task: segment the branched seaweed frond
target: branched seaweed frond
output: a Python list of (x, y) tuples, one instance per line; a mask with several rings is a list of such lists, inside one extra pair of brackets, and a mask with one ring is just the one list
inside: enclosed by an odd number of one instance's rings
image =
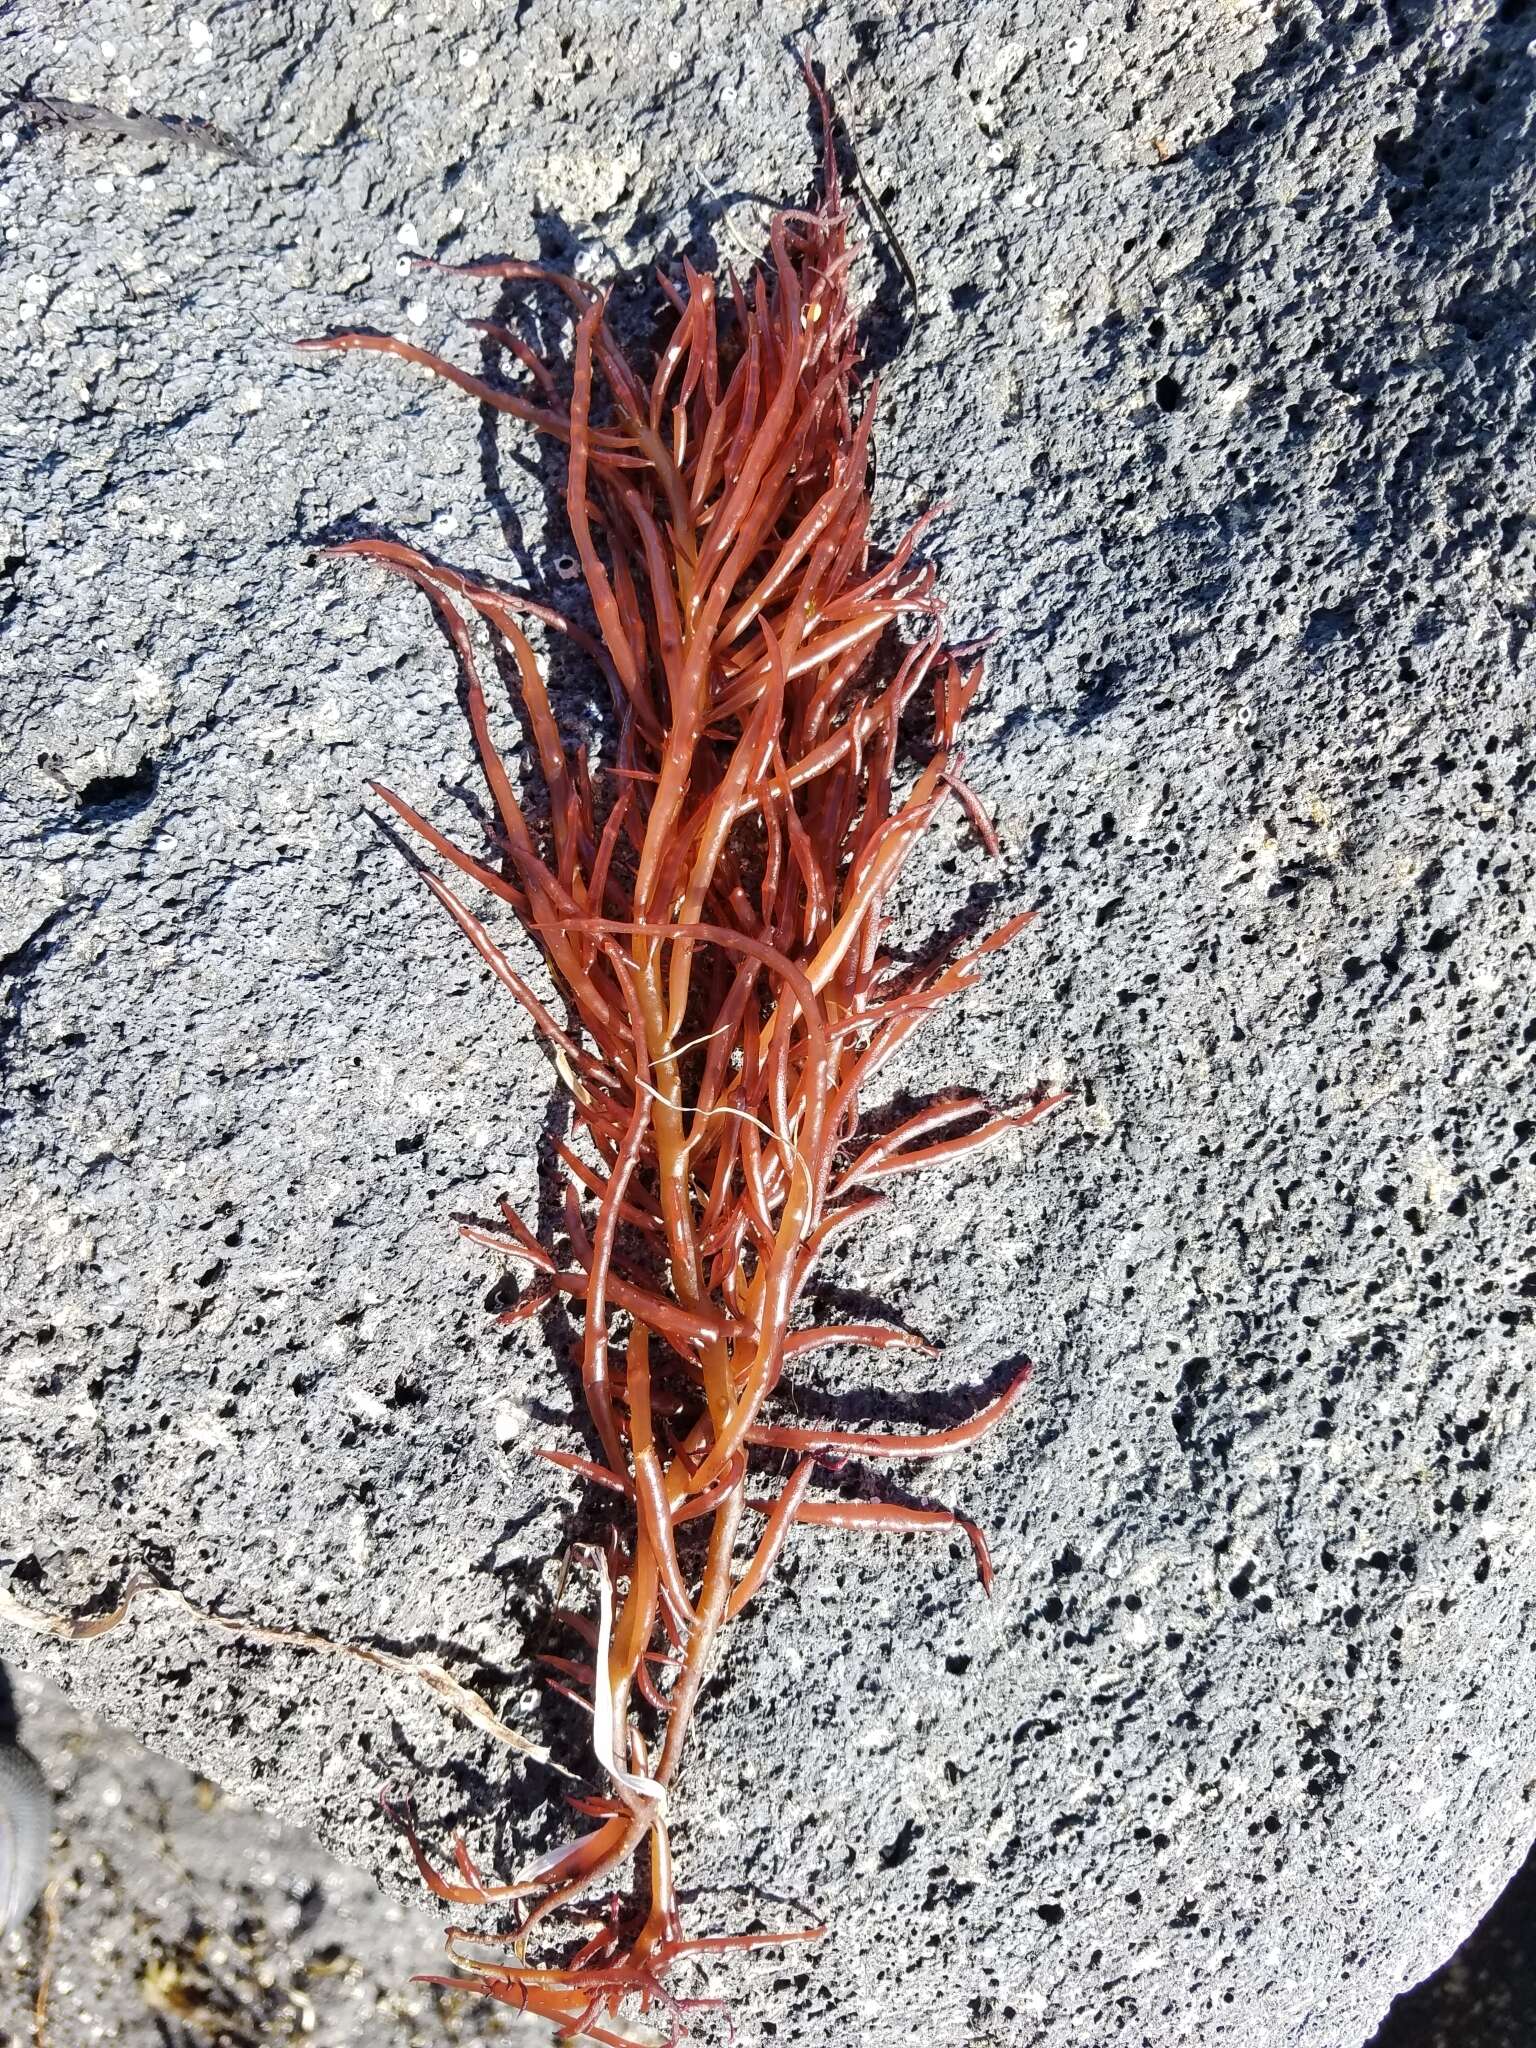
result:
[[(603, 2043), (624, 1999), (661, 2005), (679, 2032), (689, 2005), (664, 1989), (667, 1968), (683, 1956), (812, 1937), (822, 1930), (685, 1937), (678, 1919), (667, 1820), (686, 1735), (720, 1627), (755, 1595), (794, 1524), (963, 1532), (989, 1585), (987, 1546), (974, 1522), (944, 1508), (810, 1496), (819, 1461), (920, 1458), (972, 1442), (1019, 1398), (1025, 1373), (958, 1429), (921, 1436), (815, 1430), (771, 1419), (785, 1363), (822, 1344), (922, 1344), (877, 1324), (795, 1327), (796, 1310), (827, 1241), (877, 1206), (886, 1180), (955, 1159), (1040, 1116), (1055, 1096), (993, 1112), (974, 1094), (943, 1099), (860, 1145), (860, 1096), (902, 1045), (1030, 921), (1017, 915), (979, 944), (913, 974), (882, 950), (883, 908), (920, 836), (953, 797), (992, 846), (991, 825), (961, 778), (957, 736), (982, 666), (945, 645), (934, 569), (919, 554), (924, 518), (886, 555), (871, 546), (870, 453), (876, 391), (859, 391), (848, 238), (829, 109), (816, 84), (827, 139), (820, 201), (772, 220), (767, 261), (743, 282), (683, 268), (654, 365), (644, 374), (616, 339), (603, 293), (521, 261), (455, 265), (452, 274), (558, 287), (574, 326), (563, 378), (506, 328), (481, 326), (520, 367), (521, 384), (491, 382), (403, 340), (353, 330), (305, 346), (384, 351), (423, 365), (565, 445), (567, 518), (598, 632), (592, 636), (547, 604), (448, 569), (397, 542), (364, 539), (342, 546), (420, 587), (454, 648), (496, 824), (490, 853), (463, 849), (386, 787), (376, 793), (455, 875), (426, 884), (544, 1039), (571, 1097), (579, 1142), (563, 1146), (564, 1244), (547, 1245), (505, 1204), (502, 1227), (465, 1233), (532, 1270), (532, 1288), (504, 1320), (525, 1318), (561, 1294), (582, 1302), (582, 1378), (596, 1455), (550, 1454), (614, 1498), (628, 1529), (592, 1557), (597, 1621), (571, 1616), (586, 1656), (548, 1659), (554, 1682), (590, 1704), (603, 1793), (580, 1804), (593, 1825), (508, 1886), (485, 1887), (460, 1849), (460, 1884), (440, 1876), (410, 1836), (422, 1875), (444, 1899), (520, 1901), (510, 1960), (485, 1960), (483, 1938), (453, 1935), (453, 1978)], [(608, 682), (618, 723), (610, 759), (601, 768), (561, 730), (524, 623), (532, 616), (566, 634)], [(470, 620), (488, 627), (515, 678), (543, 802), (525, 807), (493, 740)], [(531, 1964), (526, 1953), (644, 1849), (650, 1893), (554, 1962)], [(460, 892), (466, 882), (513, 915), (536, 944), (567, 1015), (562, 1023)], [(777, 1494), (751, 1491), (752, 1466), (796, 1457)], [(678, 1531), (707, 1526), (703, 1569), (690, 1575)], [(738, 1534), (747, 1515), (763, 1520), (756, 1546), (738, 1569)]]

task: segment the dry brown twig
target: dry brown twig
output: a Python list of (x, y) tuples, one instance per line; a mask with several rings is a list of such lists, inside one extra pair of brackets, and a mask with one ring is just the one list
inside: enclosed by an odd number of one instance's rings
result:
[(48, 2020), (55, 1960), (60, 1924), (58, 1895), (64, 1879), (62, 1873), (54, 1876), (45, 1887), (40, 1903), (43, 1926), (42, 1946), (38, 1966), (38, 1978), (32, 2013), (33, 2048), (47, 2048)]
[(486, 1701), (431, 1657), (405, 1657), (373, 1645), (340, 1642), (310, 1631), (275, 1627), (201, 1607), (178, 1590), (142, 1573), (131, 1578), (117, 1603), (105, 1611), (74, 1617), (31, 1608), (0, 1587), (0, 1618), (37, 1635), (77, 1642), (95, 1641), (125, 1624), (139, 1605), (170, 1607), (200, 1624), (243, 1640), (361, 1662), (394, 1677), (422, 1684), (450, 1709), (502, 1744), (544, 1763), (550, 1763), (549, 1751), (497, 1718)]
[(130, 112), (122, 114), (99, 105), (37, 94), (14, 99), (6, 109), (39, 131), (72, 130), (130, 140), (177, 143), (198, 153), (224, 155), (255, 167), (262, 161), (257, 151), (201, 117)]

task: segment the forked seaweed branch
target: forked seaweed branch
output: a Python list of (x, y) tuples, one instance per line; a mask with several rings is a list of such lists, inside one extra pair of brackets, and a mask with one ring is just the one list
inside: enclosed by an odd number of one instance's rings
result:
[[(566, 516), (597, 629), (384, 538), (338, 546), (418, 586), (451, 642), (495, 819), (489, 848), (466, 849), (382, 783), (376, 794), (443, 864), (425, 883), (542, 1038), (570, 1096), (574, 1137), (558, 1147), (564, 1201), (558, 1241), (544, 1242), (513, 1208), (464, 1234), (529, 1271), (528, 1291), (500, 1320), (516, 1323), (564, 1296), (578, 1303), (590, 1454), (544, 1452), (607, 1496), (616, 1518), (609, 1538), (584, 1554), (596, 1611), (563, 1612), (577, 1654), (546, 1659), (552, 1681), (590, 1707), (600, 1791), (571, 1801), (589, 1825), (508, 1884), (486, 1884), (459, 1843), (456, 1880), (434, 1868), (402, 1815), (424, 1881), (451, 1904), (511, 1903), (518, 1917), (500, 1936), (451, 1931), (452, 1982), (607, 2043), (625, 1999), (662, 2007), (676, 2037), (692, 2004), (665, 1986), (683, 1957), (816, 1937), (821, 1928), (685, 1935), (678, 1912), (670, 1832), (685, 1742), (721, 1628), (756, 1596), (794, 1525), (965, 1535), (990, 1586), (983, 1532), (959, 1510), (814, 1492), (842, 1460), (921, 1459), (973, 1443), (1018, 1401), (1026, 1370), (957, 1428), (919, 1435), (812, 1428), (775, 1414), (785, 1368), (823, 1345), (932, 1347), (876, 1322), (802, 1326), (796, 1316), (824, 1248), (881, 1204), (885, 1182), (958, 1159), (1041, 1116), (1055, 1095), (995, 1110), (976, 1094), (945, 1095), (876, 1136), (859, 1137), (861, 1097), (909, 1039), (1031, 921), (1029, 912), (914, 972), (883, 948), (885, 904), (940, 807), (956, 800), (994, 853), (987, 814), (960, 776), (959, 727), (981, 679), (980, 655), (946, 646), (935, 570), (918, 552), (929, 514), (885, 554), (872, 546), (870, 476), (876, 390), (860, 388), (848, 231), (828, 104), (812, 78), (826, 137), (820, 198), (773, 218), (766, 261), (743, 281), (694, 269), (659, 279), (669, 305), (652, 359), (620, 346), (603, 292), (532, 263), (499, 260), (435, 268), (512, 287), (554, 286), (569, 302), (569, 361), (553, 368), (510, 326), (475, 323), (510, 359), (516, 382), (491, 381), (405, 340), (354, 329), (301, 345), (402, 356), (564, 446)], [(601, 766), (560, 727), (526, 624), (560, 632), (607, 682), (617, 725)], [(494, 743), (472, 621), (483, 621), (515, 679), (541, 800), (524, 802)], [(541, 996), (504, 950), (495, 922), (509, 913), (535, 943), (557, 996)], [(637, 1892), (591, 1932), (570, 1922), (634, 1863)]]

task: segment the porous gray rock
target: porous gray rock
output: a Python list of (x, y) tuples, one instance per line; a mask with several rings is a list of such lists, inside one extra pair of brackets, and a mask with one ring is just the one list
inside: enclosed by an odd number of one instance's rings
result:
[[(20, 1674), (15, 1688), (25, 1741), (57, 1795), (46, 1902), (18, 1929), (0, 1931), (0, 2039), (8, 2044), (69, 2043), (71, 2048), (163, 2048), (167, 2042), (208, 2042), (216, 2048), (274, 2047), (307, 2040), (339, 2048), (546, 2048), (532, 2024), (508, 2013), (499, 2032), (487, 2031), (482, 2003), (412, 1979), (437, 1968), (437, 1931), (429, 1914), (382, 1896), (361, 1871), (333, 1862), (303, 1831), (230, 1801), (211, 1783), (80, 1712), (35, 1674)], [(0, 1669), (0, 1713), (13, 1703), (5, 1672)]]
[[(882, 382), (881, 530), (949, 497), (936, 539), (957, 633), (997, 632), (967, 768), (1005, 843), (993, 866), (950, 819), (903, 898), (903, 938), (1037, 904), (1045, 916), (890, 1085), (1071, 1088), (1049, 1124), (900, 1197), (827, 1269), (827, 1288), (881, 1301), (946, 1346), (937, 1364), (836, 1354), (799, 1393), (807, 1412), (948, 1420), (1025, 1353), (1039, 1375), (1005, 1431), (923, 1482), (983, 1519), (999, 1564), (990, 1604), (957, 1550), (802, 1531), (771, 1595), (725, 1647), (683, 1787), (677, 1844), (695, 1926), (815, 1909), (833, 1928), (821, 1947), (715, 1969), (754, 2042), (1234, 2044), (1357, 2048), (1394, 1994), (1452, 1949), (1536, 1836), (1532, 1551), (1531, 902), (1533, 33), (1523, 0), (1116, 6), (829, 4), (813, 38), (919, 291), (874, 222), (863, 277)], [(527, 1454), (575, 1442), (570, 1364), (536, 1327), (498, 1334), (486, 1309), (498, 1275), (450, 1226), (503, 1190), (536, 1207), (552, 1087), (528, 1034), (366, 816), (369, 773), (446, 819), (470, 816), (470, 753), (444, 648), (413, 593), (320, 559), (316, 541), (363, 524), (558, 592), (565, 537), (538, 450), (396, 362), (294, 356), (289, 340), (345, 322), (406, 331), (472, 362), (485, 289), (401, 269), (408, 253), (543, 255), (595, 279), (679, 252), (741, 263), (812, 160), (789, 7), (278, 5), (172, 19), (87, 0), (6, 31), (11, 72), (35, 94), (209, 119), (262, 159), (6, 119), (1, 314), (11, 337), (4, 650), (8, 1332), (0, 1538), (14, 1596), (62, 1612), (147, 1563), (208, 1607), (439, 1654), (579, 1768), (581, 1725), (530, 1683), (579, 1495)], [(458, 1824), (500, 1870), (559, 1827), (559, 1785), (363, 1667), (201, 1635), (163, 1614), (89, 1644), (13, 1643), (82, 1702), (406, 1889), (414, 1883), (374, 1804), (382, 1782), (410, 1783), (435, 1845)]]

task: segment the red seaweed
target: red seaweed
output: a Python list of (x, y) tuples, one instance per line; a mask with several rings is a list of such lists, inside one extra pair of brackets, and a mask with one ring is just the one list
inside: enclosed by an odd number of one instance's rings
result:
[[(818, 1475), (849, 1460), (922, 1459), (971, 1445), (1021, 1398), (1028, 1369), (960, 1426), (927, 1434), (822, 1429), (774, 1417), (785, 1362), (822, 1343), (933, 1348), (883, 1325), (795, 1325), (821, 1250), (881, 1202), (872, 1186), (952, 1160), (1034, 1121), (1059, 1095), (992, 1113), (979, 1096), (945, 1098), (859, 1145), (860, 1096), (939, 1005), (976, 984), (984, 957), (1028, 926), (1025, 912), (961, 955), (906, 971), (881, 947), (886, 903), (918, 841), (951, 798), (994, 853), (991, 822), (960, 774), (959, 727), (981, 679), (981, 652), (945, 646), (935, 570), (919, 553), (924, 517), (885, 555), (871, 541), (870, 455), (876, 388), (860, 386), (848, 234), (829, 105), (807, 70), (826, 134), (820, 199), (774, 217), (765, 265), (725, 290), (687, 263), (662, 286), (671, 309), (647, 370), (618, 342), (605, 293), (523, 262), (434, 265), (441, 273), (559, 289), (574, 321), (563, 377), (502, 325), (474, 322), (530, 381), (514, 390), (389, 336), (344, 331), (300, 347), (387, 351), (419, 364), (565, 446), (567, 519), (598, 632), (588, 633), (544, 600), (475, 580), (394, 541), (360, 539), (338, 547), (418, 586), (450, 639), (495, 817), (490, 850), (471, 853), (377, 783), (391, 812), (533, 940), (566, 1021), (511, 963), (493, 926), (432, 872), (425, 883), (530, 1020), (568, 1092), (576, 1140), (561, 1146), (564, 1245), (546, 1244), (503, 1202), (503, 1228), (465, 1227), (466, 1237), (532, 1269), (532, 1287), (503, 1321), (535, 1314), (559, 1293), (579, 1302), (591, 1454), (542, 1453), (597, 1486), (620, 1523), (586, 1558), (596, 1582), (597, 1619), (563, 1614), (586, 1654), (543, 1659), (551, 1684), (590, 1705), (601, 1793), (574, 1803), (596, 1823), (507, 1886), (486, 1886), (459, 1845), (459, 1884), (440, 1877), (399, 1815), (423, 1878), (445, 1900), (522, 1903), (504, 1936), (449, 1935), (455, 1983), (604, 2043), (625, 2000), (663, 2009), (675, 2040), (696, 2005), (666, 1989), (664, 1974), (686, 1956), (817, 1938), (821, 1927), (685, 1937), (677, 1909), (669, 1828), (685, 1740), (722, 1624), (752, 1601), (796, 1527), (964, 1534), (990, 1589), (988, 1548), (974, 1520), (941, 1506), (811, 1497)], [(617, 723), (599, 764), (559, 726), (524, 621), (562, 632), (608, 684)], [(515, 683), (539, 801), (522, 799), (493, 739), (471, 620), (482, 621)], [(649, 1885), (585, 1941), (560, 1926), (638, 1862)], [(775, 1494), (749, 1493), (759, 1463), (797, 1457)], [(737, 1549), (746, 1512), (767, 1520), (745, 1563)], [(558, 1953), (530, 1963), (535, 1938)]]

